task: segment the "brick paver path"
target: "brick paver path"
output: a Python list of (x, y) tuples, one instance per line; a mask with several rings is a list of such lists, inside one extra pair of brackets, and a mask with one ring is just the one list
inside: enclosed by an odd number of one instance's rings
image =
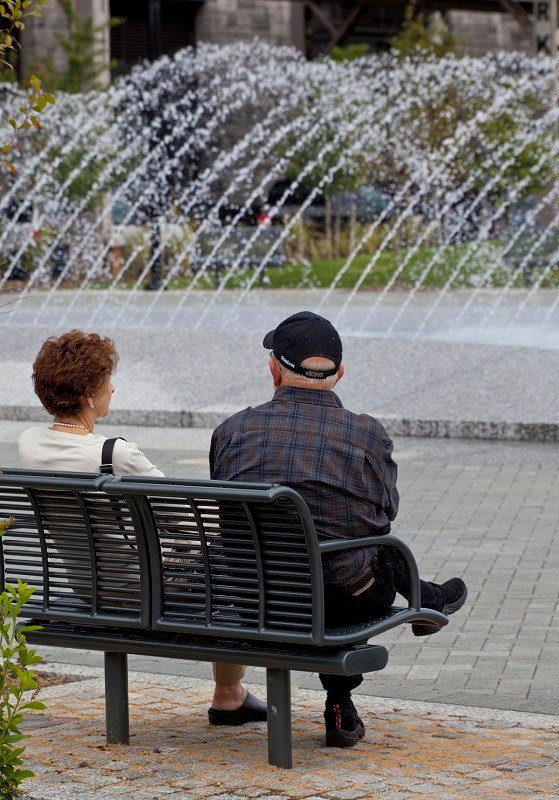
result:
[(354, 800), (377, 797), (386, 800), (433, 798), (440, 800), (494, 800), (522, 796), (530, 798), (557, 798), (557, 741), (559, 732), (550, 717), (383, 700), (369, 697), (360, 699), (360, 707), (367, 729), (366, 738), (350, 750), (330, 750), (323, 746), (322, 693), (300, 690), (294, 693), (294, 768), (290, 772), (267, 765), (266, 726), (258, 723), (235, 729), (213, 728), (207, 724), (206, 708), (212, 689), (210, 681), (135, 673), (131, 681), (131, 746), (105, 746), (103, 680), (95, 678), (44, 690), (43, 697), (49, 709), (35, 716), (30, 725), (33, 735), (28, 744), (28, 758), (38, 776), (26, 784), (29, 800), (112, 800), (119, 798), (150, 800), (171, 797), (183, 800), (244, 800), (257, 797), (269, 800)]

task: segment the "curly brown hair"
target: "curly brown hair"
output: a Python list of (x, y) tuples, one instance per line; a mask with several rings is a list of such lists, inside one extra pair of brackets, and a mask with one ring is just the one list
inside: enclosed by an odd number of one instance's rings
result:
[(81, 411), (84, 396), (95, 394), (104, 387), (118, 363), (118, 355), (113, 341), (109, 337), (102, 338), (96, 333), (87, 334), (79, 330), (73, 330), (58, 337), (50, 337), (43, 343), (34, 363), (32, 376), (35, 392), (46, 410), (55, 417), (74, 416)]

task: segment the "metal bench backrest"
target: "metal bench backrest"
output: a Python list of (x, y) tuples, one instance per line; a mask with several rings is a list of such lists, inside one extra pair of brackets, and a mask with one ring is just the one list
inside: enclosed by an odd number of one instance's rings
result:
[(269, 485), (163, 479), (120, 478), (107, 483), (104, 488), (112, 497), (124, 498), (128, 506), (136, 505), (147, 535), (151, 558), (153, 627), (177, 632), (204, 633), (233, 638), (236, 633), (244, 639), (255, 638), (282, 641), (321, 643), (324, 636), (323, 589), (322, 567), (314, 524), (304, 500), (290, 488)]
[(25, 609), (34, 617), (100, 624), (107, 623), (129, 627), (148, 627), (150, 622), (150, 578), (148, 554), (140, 520), (122, 498), (106, 495), (102, 486), (113, 478), (79, 473), (50, 473), (43, 471), (7, 470), (0, 475), (0, 518), (14, 517), (14, 522), (3, 537), (1, 568), (2, 587), (7, 583), (17, 584), (18, 577), (37, 589)]

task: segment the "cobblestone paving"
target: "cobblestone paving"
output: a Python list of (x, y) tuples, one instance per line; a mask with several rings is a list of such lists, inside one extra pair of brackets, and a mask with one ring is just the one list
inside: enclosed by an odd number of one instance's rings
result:
[(416, 800), (427, 797), (442, 800), (495, 800), (514, 797), (557, 798), (557, 721), (550, 717), (364, 698), (358, 702), (368, 733), (357, 747), (347, 750), (328, 750), (323, 745), (322, 693), (298, 690), (294, 694), (294, 768), (290, 772), (267, 765), (266, 726), (258, 723), (237, 729), (213, 728), (207, 724), (206, 710), (211, 690), (209, 681), (134, 673), (131, 677), (131, 746), (106, 746), (104, 739), (104, 687), (100, 678), (45, 689), (42, 695), (49, 708), (31, 719), (27, 759), (38, 776), (26, 783), (27, 800), (110, 800), (127, 797), (144, 800), (174, 797), (184, 800), (245, 800), (250, 797), (271, 800), (356, 800), (375, 797), (384, 800)]
[[(513, 708), (521, 710), (559, 713), (559, 695), (556, 673), (559, 662), (559, 632), (557, 623), (559, 572), (559, 469), (542, 463), (535, 449), (494, 446), (491, 459), (501, 452), (501, 462), (486, 463), (482, 448), (454, 447), (448, 442), (432, 445), (428, 454), (402, 449), (399, 484), (402, 498), (396, 529), (412, 547), (424, 578), (442, 580), (454, 575), (462, 576), (470, 589), (467, 611), (456, 615), (442, 633), (420, 644), (403, 629), (386, 638), (392, 642), (389, 669), (369, 678), (379, 694), (397, 697), (402, 679), (406, 680), (406, 697)], [(538, 452), (557, 457), (556, 445)]]

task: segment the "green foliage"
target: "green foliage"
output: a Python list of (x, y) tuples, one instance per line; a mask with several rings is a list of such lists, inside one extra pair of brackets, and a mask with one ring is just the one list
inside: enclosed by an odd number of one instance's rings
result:
[[(320, 130), (302, 147), (298, 147), (295, 139), (292, 155), (288, 155), (287, 177), (291, 179), (301, 178), (301, 184), (310, 190), (327, 179), (323, 192), (331, 196), (339, 192), (353, 191), (377, 178), (379, 172), (385, 172), (391, 176), (387, 185), (397, 185), (406, 179), (405, 168), (389, 145), (381, 158), (385, 168), (370, 159), (365, 151), (357, 152), (349, 146), (357, 138), (367, 138), (352, 128), (352, 121), (357, 119), (362, 108), (358, 99), (355, 107), (330, 123), (320, 124)], [(440, 57), (457, 50), (461, 42), (452, 33), (439, 13), (432, 14), (426, 20), (416, 12), (416, 2), (411, 2), (407, 8), (403, 31), (390, 42), (402, 60), (409, 55), (425, 58)], [(449, 135), (449, 124), (457, 123), (464, 114), (464, 104), (458, 109), (463, 115), (456, 114), (456, 106), (463, 103), (459, 88), (452, 87), (447, 93), (434, 94), (433, 104), (425, 104), (421, 91), (417, 93), (415, 105), (410, 108), (409, 119), (405, 121), (410, 130), (410, 137), (415, 137), (415, 127), (419, 132), (419, 140), (426, 139), (427, 146), (434, 152)], [(369, 48), (364, 43), (332, 48), (331, 58), (337, 62), (350, 62), (366, 57)], [(317, 163), (311, 170), (304, 169), (312, 161)], [(348, 130), (348, 136), (339, 133)], [(357, 124), (364, 130), (363, 124)]]
[[(33, 648), (28, 647), (25, 638), (25, 633), (31, 630), (36, 630), (39, 626), (17, 626), (17, 620), (25, 603), (29, 600), (35, 590), (19, 579), (17, 586), (8, 584), (0, 595), (0, 645), (2, 656), (0, 669), (0, 797), (4, 800), (13, 800), (20, 792), (19, 788), (22, 781), (34, 774), (31, 770), (23, 769), (23, 755), (26, 748), (21, 743), (27, 736), (21, 732), (20, 727), (28, 710), (43, 710), (46, 706), (36, 699), (38, 685), (32, 667), (42, 660)], [(0, 536), (4, 533), (12, 520), (0, 521)]]
[[(52, 175), (54, 180), (61, 185), (66, 184), (65, 195), (73, 203), (78, 203), (90, 193), (111, 159), (110, 154), (101, 151), (96, 159), (88, 160), (83, 159), (87, 152), (82, 148), (78, 148), (63, 155), (61, 150), (54, 150), (54, 157), (57, 161), (57, 165), (54, 169)], [(98, 209), (102, 203), (107, 190), (106, 186), (92, 193), (88, 203), (81, 208), (85, 212), (92, 211)]]
[(19, 51), (20, 47), (17, 37), (17, 35), (25, 29), (25, 18), (33, 16), (37, 17), (41, 16), (41, 8), (48, 0), (3, 0), (0, 3), (0, 17), (3, 21), (4, 27), (0, 32), (0, 62), (9, 67), (11, 66), (5, 59), (7, 54)]
[(353, 43), (345, 46), (334, 46), (331, 51), (330, 55), (333, 60), (337, 62), (356, 60), (365, 56), (370, 52), (371, 49), (368, 43)]
[[(421, 279), (422, 291), (442, 289), (450, 279), (453, 288), (478, 288), (485, 279), (488, 267), (492, 265), (491, 277), (485, 284), (487, 288), (513, 287), (522, 288), (525, 284), (525, 271), (517, 269), (519, 251), (521, 257), (525, 250), (517, 246), (515, 253), (509, 251), (509, 242), (497, 239), (474, 243), (463, 242), (444, 245), (437, 244), (435, 232), (424, 246), (417, 247), (415, 243), (424, 230), (421, 226), (426, 223), (410, 221), (408, 228), (401, 231), (401, 235), (392, 247), (385, 247), (379, 252), (382, 241), (390, 230), (389, 224), (379, 226), (376, 234), (346, 267), (347, 257), (351, 251), (347, 226), (343, 229), (335, 257), (326, 257), (329, 247), (325, 237), (315, 226), (300, 225), (301, 230), (295, 230), (286, 244), (287, 265), (266, 269), (266, 285), (271, 289), (330, 288), (335, 280), (337, 288), (351, 290), (359, 283), (361, 292), (376, 291), (383, 288), (396, 277), (395, 288), (406, 290), (415, 287)], [(196, 290), (215, 289), (215, 275), (209, 270), (203, 274), (192, 275), (185, 271), (170, 281), (169, 289), (183, 291), (193, 284)], [(149, 254), (147, 248), (142, 252), (138, 252), (134, 261), (118, 282), (118, 288), (132, 289), (147, 263)], [(254, 270), (242, 267), (232, 273), (225, 284), (226, 290), (239, 290), (255, 283)], [(557, 288), (559, 284), (559, 270), (551, 270), (542, 283), (543, 288)], [(369, 223), (357, 223), (354, 237), (359, 238)], [(95, 288), (106, 289), (108, 282), (99, 282)], [(534, 246), (531, 241), (521, 243), (524, 248)], [(127, 246), (123, 261), (127, 261), (130, 252)], [(553, 244), (548, 254), (555, 251), (557, 244)], [(338, 280), (338, 275), (343, 266), (344, 272)]]
[(45, 93), (42, 89), (40, 80), (33, 74), (30, 78), (30, 84), (27, 91), (27, 96), (24, 102), (18, 109), (14, 116), (9, 118), (8, 123), (12, 129), (11, 137), (7, 142), (0, 146), (0, 162), (15, 176), (18, 172), (10, 159), (10, 155), (17, 141), (19, 135), (32, 127), (39, 131), (43, 127), (38, 115), (44, 111), (48, 106), (56, 103), (53, 94)]
[(528, 94), (524, 97), (523, 108), (508, 109), (497, 117), (490, 118), (480, 124), (480, 139), (491, 143), (493, 147), (500, 149), (501, 155), (500, 163), (495, 161), (489, 164), (483, 161), (484, 150), (477, 139), (465, 150), (462, 165), (464, 176), (481, 172), (480, 167), (483, 166), (483, 173), (474, 183), (474, 189), (481, 189), (488, 180), (494, 180), (493, 188), (489, 195), (495, 204), (499, 204), (507, 200), (510, 190), (521, 182), (525, 181), (525, 188), (519, 196), (520, 201), (533, 194), (544, 194), (555, 174), (556, 164), (552, 154), (551, 136), (543, 134), (530, 141), (522, 142), (522, 132), (525, 122), (522, 118), (525, 108), (536, 99)]
[[(363, 124), (359, 121), (361, 109), (357, 103), (353, 109), (333, 110), (331, 115), (327, 120), (323, 113), (322, 103), (311, 102), (307, 108), (301, 108), (300, 113), (310, 122), (308, 135), (303, 139), (297, 134), (287, 137), (278, 149), (278, 154), (286, 160), (285, 176), (291, 180), (295, 180), (310, 191), (318, 187), (327, 197), (343, 191), (352, 191), (367, 182), (367, 164), (363, 153), (357, 151), (351, 146), (359, 133), (358, 128)], [(317, 87), (313, 91), (319, 94), (321, 89)]]
[[(369, 168), (380, 184), (394, 193), (414, 175), (417, 163), (446, 165), (439, 183), (447, 190), (470, 181), (472, 192), (484, 189), (491, 183), (486, 199), (492, 207), (511, 202), (517, 203), (546, 191), (557, 170), (554, 149), (555, 130), (551, 125), (537, 133), (535, 123), (543, 113), (542, 101), (526, 82), (520, 87), (514, 76), (496, 75), (489, 92), (487, 84), (472, 77), (465, 69), (461, 80), (440, 80), (441, 71), (431, 55), (418, 70), (416, 59), (407, 59), (408, 83), (402, 89), (402, 96), (412, 100), (407, 105), (396, 103), (392, 123), (394, 129), (407, 132), (399, 152), (389, 146), (389, 140)], [(478, 121), (472, 134), (467, 132), (460, 147), (455, 144), (477, 115)], [(451, 57), (445, 62), (452, 74), (460, 69), (460, 60)], [(495, 97), (509, 95), (505, 104), (495, 103)], [(440, 190), (434, 185), (435, 194)]]
[[(67, 33), (56, 32), (55, 38), (67, 57), (67, 70), (63, 73), (59, 72), (52, 59), (48, 58), (37, 63), (33, 69), (40, 75), (45, 86), (52, 92), (60, 92), (77, 93), (93, 89), (104, 88), (97, 81), (106, 68), (106, 50), (104, 41), (107, 28), (105, 24), (95, 26), (91, 17), (83, 19), (76, 10), (73, 0), (58, 0), (66, 19)], [(110, 27), (120, 24), (120, 19), (111, 19)]]
[[(40, 79), (34, 74), (29, 77), (27, 89), (27, 98), (17, 111), (8, 121), (12, 129), (11, 136), (4, 144), (0, 144), (0, 165), (14, 175), (18, 174), (10, 156), (22, 132), (32, 127), (39, 131), (42, 126), (38, 114), (42, 113), (50, 104), (54, 104), (55, 100), (52, 94), (43, 92)], [(37, 17), (41, 16), (41, 8), (48, 0), (1, 0), (0, 5), (0, 18), (4, 19), (5, 29), (0, 31), (0, 65), (13, 72), (13, 57), (20, 51), (20, 46), (16, 36), (25, 29), (24, 19), (32, 16)]]
[(300, 180), (301, 184), (310, 190), (320, 185), (324, 194), (331, 196), (339, 192), (352, 191), (366, 183), (368, 173), (365, 160), (361, 154), (351, 152), (350, 147), (353, 140), (351, 135), (341, 135), (334, 125), (324, 125), (302, 146), (292, 151), (285, 173), (287, 178)]
[[(514, 264), (509, 264), (502, 253), (506, 243), (498, 240), (486, 242), (475, 250), (463, 243), (448, 245), (442, 249), (432, 246), (416, 248), (412, 255), (408, 248), (385, 250), (378, 255), (361, 253), (354, 259), (337, 284), (338, 288), (349, 290), (355, 286), (370, 262), (375, 257), (374, 266), (368, 273), (360, 288), (363, 292), (382, 289), (393, 277), (400, 264), (405, 261), (406, 265), (397, 278), (396, 287), (402, 289), (414, 288), (427, 265), (432, 265), (422, 284), (423, 291), (443, 288), (453, 274), (458, 264), (462, 263), (460, 271), (452, 283), (453, 288), (463, 287), (470, 288), (479, 286), (488, 264), (494, 262), (499, 265), (492, 272), (489, 287), (496, 288), (508, 285), (515, 269)], [(270, 289), (308, 287), (329, 289), (345, 262), (344, 258), (327, 259), (323, 258), (305, 262), (295, 262), (281, 268), (268, 269), (267, 273)], [(228, 289), (241, 288), (248, 275), (248, 271), (233, 277), (227, 285)], [(559, 283), (559, 270), (552, 270), (543, 282), (544, 287), (557, 287)], [(513, 286), (520, 288), (524, 285), (524, 273), (519, 273), (514, 280)]]
[(417, 11), (417, 0), (412, 0), (406, 8), (404, 23), (400, 32), (389, 41), (399, 58), (418, 56), (424, 57), (431, 56), (439, 58), (460, 49), (462, 41), (454, 35), (440, 12), (436, 12), (426, 15)]

